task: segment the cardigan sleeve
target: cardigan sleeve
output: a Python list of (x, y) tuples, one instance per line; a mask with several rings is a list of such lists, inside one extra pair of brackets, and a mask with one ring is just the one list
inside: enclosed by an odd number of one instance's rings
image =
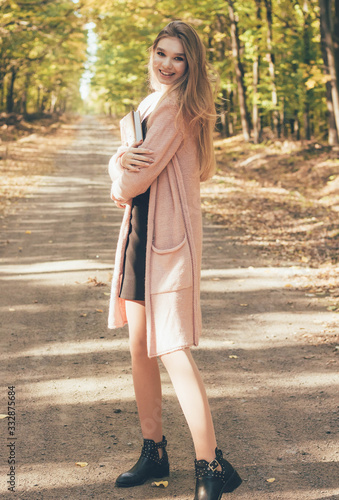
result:
[[(108, 169), (109, 174), (112, 181), (113, 182), (116, 180), (123, 171), (123, 169), (121, 165), (121, 157), (124, 152), (126, 148), (124, 146), (120, 146), (117, 151), (111, 158), (109, 162)], [(120, 150), (123, 149), (122, 151)]]
[(112, 189), (111, 193), (114, 198), (124, 202), (146, 191), (153, 182), (170, 161), (180, 146), (183, 140), (183, 134), (182, 127), (176, 121), (177, 107), (172, 100), (167, 98), (163, 100), (157, 109), (150, 115), (149, 122), (149, 126), (145, 140), (141, 147), (152, 150), (154, 162), (151, 166), (142, 168), (138, 173), (123, 169), (118, 178), (113, 181)]

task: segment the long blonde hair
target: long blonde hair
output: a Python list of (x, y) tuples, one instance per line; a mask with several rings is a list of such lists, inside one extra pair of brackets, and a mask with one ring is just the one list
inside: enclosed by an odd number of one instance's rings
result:
[(200, 163), (200, 178), (203, 182), (215, 174), (215, 161), (213, 141), (213, 134), (216, 118), (216, 114), (212, 84), (213, 79), (209, 64), (206, 59), (206, 50), (199, 36), (193, 27), (182, 21), (177, 20), (171, 22), (158, 34), (150, 50), (149, 72), (151, 85), (157, 91), (159, 86), (152, 68), (153, 55), (160, 40), (167, 37), (179, 38), (183, 46), (187, 62), (187, 69), (185, 74), (168, 90), (172, 92), (176, 90), (178, 94), (179, 108), (178, 116), (182, 117), (198, 140)]

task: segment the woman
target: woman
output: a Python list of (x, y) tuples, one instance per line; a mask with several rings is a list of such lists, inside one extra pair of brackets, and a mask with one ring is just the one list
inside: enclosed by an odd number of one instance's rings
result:
[(241, 479), (233, 467), (223, 457), (217, 446), (211, 414), (203, 382), (191, 355), (190, 346), (198, 344), (201, 329), (200, 288), (202, 229), (200, 197), (200, 182), (212, 176), (215, 168), (212, 136), (215, 120), (215, 110), (204, 47), (195, 30), (183, 21), (173, 21), (159, 33), (151, 49), (149, 71), (154, 92), (140, 104), (139, 109), (146, 134), (144, 141), (127, 148), (122, 146), (111, 160), (109, 170), (113, 182), (111, 196), (118, 207), (126, 207), (117, 246), (109, 316), (109, 328), (116, 328), (128, 323), (134, 387), (144, 442), (140, 458), (133, 468), (117, 477), (116, 486), (121, 487), (137, 486), (152, 478), (164, 478), (170, 473), (161, 416), (161, 385), (157, 356), (161, 359), (169, 374), (191, 432), (195, 448), (196, 500), (219, 500), (224, 492), (230, 492), (240, 485)]

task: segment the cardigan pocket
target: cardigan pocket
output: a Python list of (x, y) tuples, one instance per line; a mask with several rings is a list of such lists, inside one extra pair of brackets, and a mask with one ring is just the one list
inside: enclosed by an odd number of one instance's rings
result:
[(192, 286), (192, 263), (188, 241), (185, 234), (183, 241), (176, 246), (169, 249), (159, 249), (152, 244), (151, 251), (151, 288), (150, 293), (155, 294), (171, 292), (186, 288)]

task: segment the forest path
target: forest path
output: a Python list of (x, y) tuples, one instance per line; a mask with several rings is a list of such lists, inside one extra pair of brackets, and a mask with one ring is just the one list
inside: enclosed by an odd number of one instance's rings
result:
[[(162, 367), (164, 402), (164, 425), (171, 465), (171, 474), (168, 489), (153, 488), (148, 484), (132, 489), (118, 489), (113, 486), (116, 476), (135, 461), (140, 452), (141, 440), (132, 384), (127, 329), (107, 330), (107, 319), (110, 276), (122, 213), (109, 199), (110, 184), (107, 169), (108, 161), (118, 142), (107, 127), (92, 117), (85, 117), (77, 124), (75, 141), (56, 154), (56, 168), (30, 197), (18, 202), (17, 211), (3, 220), (1, 256), (2, 297), (1, 402), (0, 413), (7, 413), (7, 386), (15, 386), (16, 424), (14, 437), (9, 435), (7, 419), (0, 420), (0, 496), (34, 500), (43, 499), (192, 499), (194, 495), (193, 447), (189, 432), (167, 375)], [(291, 267), (266, 267), (264, 260), (246, 247), (235, 245), (228, 228), (205, 221), (201, 296), (204, 330), (200, 346), (193, 353), (205, 381), (215, 422), (219, 445), (244, 479), (243, 485), (228, 497), (243, 500), (311, 500), (339, 498), (338, 445), (335, 441), (338, 412), (338, 363), (332, 346), (308, 341), (337, 328), (337, 315), (303, 293), (291, 290), (289, 286), (298, 270)], [(7, 491), (11, 441), (15, 443), (15, 494)], [(77, 461), (89, 463), (86, 467), (75, 466)]]

